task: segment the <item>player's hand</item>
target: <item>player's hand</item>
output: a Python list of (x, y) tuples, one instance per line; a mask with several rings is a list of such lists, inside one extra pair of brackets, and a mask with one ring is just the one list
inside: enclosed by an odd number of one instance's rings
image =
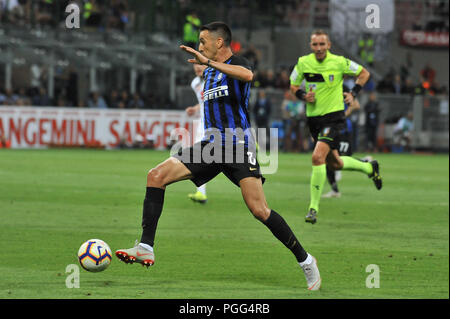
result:
[(347, 92), (342, 93), (344, 94), (344, 102), (348, 105), (352, 104), (354, 99), (354, 97), (351, 93)]
[(311, 86), (309, 92), (306, 93), (305, 97), (305, 101), (310, 103), (314, 103), (315, 101), (315, 91), (314, 93), (312, 88)]
[(193, 63), (206, 65), (208, 62), (208, 58), (203, 55), (199, 52), (192, 48), (184, 45), (180, 45), (180, 48), (184, 51), (192, 55), (194, 57), (190, 59), (188, 59), (188, 62)]
[(185, 111), (187, 112), (185, 113), (189, 116), (193, 116), (196, 112), (196, 110), (195, 106), (189, 106), (191, 107), (187, 107)]

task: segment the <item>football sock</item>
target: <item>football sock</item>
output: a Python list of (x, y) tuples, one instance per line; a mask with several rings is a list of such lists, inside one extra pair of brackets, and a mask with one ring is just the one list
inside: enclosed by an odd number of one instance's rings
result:
[(204, 195), (206, 196), (206, 184), (204, 184), (200, 186), (197, 188), (197, 192), (198, 191)]
[(328, 165), (326, 168), (326, 172), (328, 181), (331, 186), (332, 190), (335, 192), (339, 192), (336, 180), (335, 171), (332, 170), (328, 168)]
[(319, 213), (319, 203), (323, 188), (326, 178), (326, 164), (321, 164), (323, 165), (312, 166), (312, 173), (310, 183), (310, 204), (309, 209), (315, 209)]
[(158, 221), (160, 217), (162, 211), (164, 200), (164, 196), (165, 190), (163, 189), (151, 187), (147, 187), (143, 207), (142, 226), (143, 230), (140, 242), (149, 245), (153, 247), (156, 230)]
[(298, 262), (302, 262), (306, 260), (307, 254), (284, 219), (279, 214), (272, 210), (269, 217), (264, 223), (278, 240), (280, 240), (295, 256)]
[(299, 265), (302, 267), (306, 265), (307, 265), (311, 264), (313, 260), (311, 255), (308, 252), (306, 260), (302, 261), (304, 262), (299, 262)]
[(364, 162), (355, 158), (353, 158), (349, 156), (341, 156), (341, 158), (343, 162), (343, 166), (342, 170), (347, 170), (360, 171), (365, 173), (368, 175), (372, 174), (373, 172), (372, 164), (369, 162)]

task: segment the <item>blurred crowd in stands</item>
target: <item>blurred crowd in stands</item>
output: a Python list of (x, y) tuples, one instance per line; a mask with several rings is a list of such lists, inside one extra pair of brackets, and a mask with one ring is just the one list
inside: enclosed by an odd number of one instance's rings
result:
[(54, 27), (65, 21), (66, 14), (65, 9), (68, 4), (77, 4), (81, 12), (81, 23), (87, 27), (104, 27), (107, 29), (125, 30), (131, 23), (134, 17), (134, 13), (129, 9), (128, 0), (0, 0), (0, 23), (13, 25), (15, 26)]

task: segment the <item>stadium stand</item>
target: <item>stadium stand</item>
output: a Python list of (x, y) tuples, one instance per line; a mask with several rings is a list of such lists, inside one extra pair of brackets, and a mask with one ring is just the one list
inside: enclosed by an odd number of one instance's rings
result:
[[(310, 51), (306, 45), (311, 29), (322, 28), (332, 33), (333, 52), (347, 56), (365, 65), (372, 73), (372, 82), (365, 88), (367, 93), (375, 89), (379, 94), (381, 113), (380, 143), (388, 144), (390, 136), (390, 123), (408, 110), (415, 110), (414, 120), (421, 124), (413, 144), (418, 148), (448, 149), (448, 112), (448, 71), (448, 46), (448, 1), (393, 0), (395, 29), (391, 32), (372, 35), (374, 40), (373, 65), (367, 65), (358, 52), (358, 41), (366, 35), (354, 28), (357, 22), (350, 16), (341, 16), (341, 22), (346, 20), (346, 28), (342, 34), (332, 32), (337, 9), (333, 1), (282, 0), (275, 2), (250, 2), (234, 0), (224, 1), (219, 4), (197, 0), (161, 1), (105, 0), (71, 1), (81, 8), (81, 29), (66, 29), (65, 22), (67, 1), (16, 0), (0, 2), (0, 105), (44, 105), (85, 107), (97, 105), (91, 101), (98, 94), (103, 97), (106, 107), (111, 108), (181, 109), (196, 101), (189, 86), (193, 72), (178, 47), (182, 40), (182, 29), (186, 14), (197, 7), (200, 21), (222, 20), (228, 22), (242, 46), (241, 54), (255, 58), (257, 70), (254, 85), (253, 104), (259, 88), (265, 88), (274, 105), (280, 106), (289, 83), (288, 77), (297, 57)], [(402, 42), (404, 30), (444, 33), (447, 37), (447, 43), (443, 48), (413, 47)], [(424, 81), (420, 71), (428, 64), (436, 71), (434, 83)], [(282, 118), (280, 107), (274, 107), (270, 121), (279, 122)], [(367, 94), (362, 94), (361, 103), (367, 101)], [(362, 114), (357, 122), (364, 127)], [(364, 138), (362, 133), (359, 139), (362, 145)], [(166, 21), (179, 21), (170, 24)]]

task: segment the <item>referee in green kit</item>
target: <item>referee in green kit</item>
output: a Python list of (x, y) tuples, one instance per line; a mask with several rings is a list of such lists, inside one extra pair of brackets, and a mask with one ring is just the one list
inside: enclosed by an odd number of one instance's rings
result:
[[(335, 55), (330, 52), (331, 43), (327, 33), (321, 30), (312, 32), (310, 46), (313, 53), (300, 57), (290, 76), (291, 90), (298, 98), (306, 101), (306, 113), (310, 132), (315, 142), (315, 146), (312, 156), (312, 173), (310, 183), (310, 201), (309, 210), (304, 221), (314, 224), (317, 220), (317, 215), (319, 211), (319, 203), (326, 178), (326, 167), (335, 170), (349, 170), (362, 172), (372, 179), (378, 191), (382, 186), (382, 180), (379, 171), (379, 163), (375, 160), (368, 162), (364, 162), (349, 156), (339, 156), (338, 147), (346, 128), (344, 108), (344, 103), (351, 104), (354, 99), (370, 77), (370, 73), (362, 66), (344, 57)], [(356, 77), (355, 85), (350, 93), (343, 93), (343, 75), (348, 75)], [(303, 79), (305, 83), (305, 90), (300, 89)]]

